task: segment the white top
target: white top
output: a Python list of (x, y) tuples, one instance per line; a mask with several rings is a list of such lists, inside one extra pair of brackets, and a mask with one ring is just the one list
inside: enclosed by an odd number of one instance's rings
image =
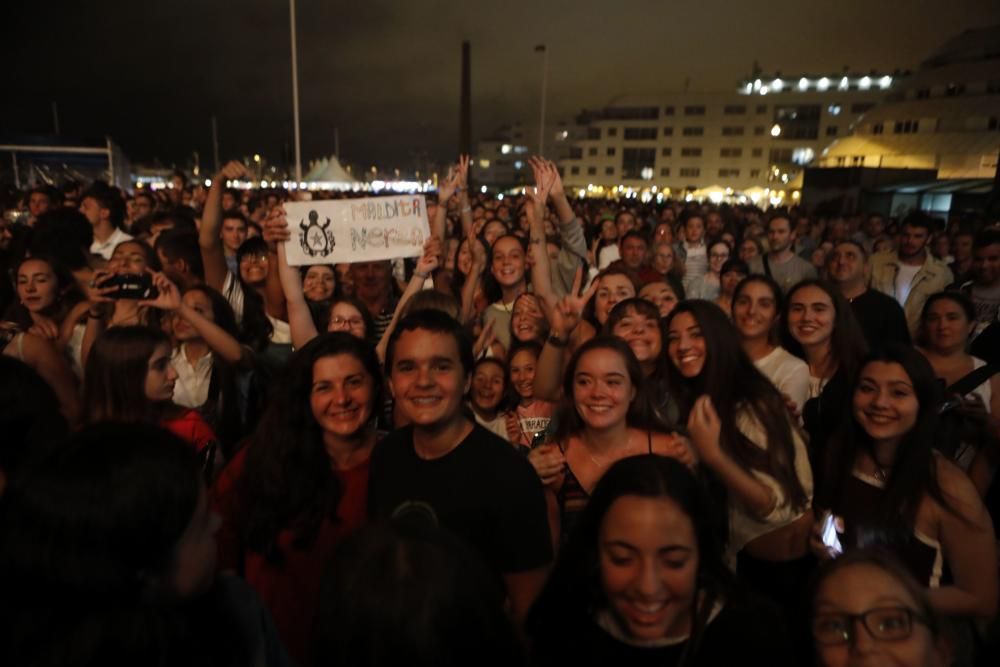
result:
[(683, 285), (686, 291), (696, 279), (705, 274), (708, 270), (708, 263), (707, 248), (706, 244), (702, 242), (696, 245), (690, 245), (687, 241), (683, 241), (683, 246), (685, 253), (684, 266), (685, 264), (685, 271), (683, 281)]
[(277, 344), (291, 344), (292, 341), (289, 323), (267, 315), (267, 317), (272, 326), (272, 333), (270, 339), (271, 342)]
[(232, 272), (228, 272), (223, 284), (222, 293), (229, 303), (233, 310), (237, 324), (242, 324), (244, 301), (244, 295), (241, 283)]
[(922, 265), (911, 266), (911, 265), (900, 263), (896, 277), (895, 290), (895, 297), (897, 301), (901, 306), (905, 306), (907, 300), (912, 287), (913, 280), (916, 275), (921, 269)]
[[(753, 469), (748, 471), (755, 479), (768, 487), (776, 500), (775, 507), (767, 517), (759, 518), (748, 511), (740, 500), (731, 493), (729, 498), (730, 536), (727, 552), (731, 563), (735, 563), (735, 557), (745, 545), (759, 537), (770, 533), (792, 523), (804, 513), (805, 509), (796, 510), (788, 502), (777, 480), (760, 470)], [(797, 478), (802, 486), (808, 499), (807, 508), (811, 505), (813, 494), (813, 477), (805, 444), (798, 430), (794, 425), (790, 425), (794, 444), (794, 466)], [(757, 418), (748, 409), (740, 408), (736, 418), (737, 429), (749, 440), (762, 449), (766, 449), (768, 445), (768, 438)]]
[(599, 269), (604, 269), (613, 262), (620, 259), (620, 252), (617, 244), (609, 244), (599, 249), (597, 260)]
[(66, 352), (68, 358), (72, 369), (77, 378), (82, 381), (84, 375), (82, 363), (82, 345), (86, 330), (86, 325), (78, 323), (74, 326), (72, 335), (67, 343)]
[(120, 228), (115, 228), (113, 232), (106, 241), (102, 242), (95, 239), (91, 244), (90, 251), (93, 254), (102, 256), (106, 260), (110, 260), (116, 246), (120, 243), (125, 241), (132, 240), (133, 237), (124, 232)]
[(178, 405), (193, 409), (201, 407), (207, 400), (213, 365), (213, 357), (211, 353), (207, 353), (192, 365), (185, 353), (185, 346), (183, 344), (174, 350), (170, 362), (178, 376), (174, 387), (173, 402)]
[[(981, 399), (984, 405), (986, 412), (990, 414), (992, 392), (991, 383), (991, 378), (989, 378), (970, 392), (970, 396), (975, 395)], [(987, 365), (985, 361), (973, 356), (973, 370), (977, 370), (983, 366)]]
[(504, 440), (509, 442), (509, 435), (507, 431), (505, 418), (503, 414), (500, 414), (492, 420), (487, 421), (473, 410), (473, 414), (477, 423)]
[(778, 390), (795, 402), (797, 408), (800, 414), (805, 403), (810, 397), (810, 378), (808, 365), (804, 361), (793, 355), (783, 348), (778, 346), (766, 356), (754, 362), (758, 370), (772, 381)]

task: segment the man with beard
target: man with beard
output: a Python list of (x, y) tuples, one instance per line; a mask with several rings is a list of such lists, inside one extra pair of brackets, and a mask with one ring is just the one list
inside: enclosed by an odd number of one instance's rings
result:
[(942, 291), (953, 282), (953, 274), (944, 263), (933, 256), (927, 249), (933, 230), (932, 220), (922, 214), (914, 214), (904, 220), (897, 250), (877, 254), (872, 259), (871, 287), (895, 299), (903, 308), (911, 336), (915, 336), (924, 304), (930, 295)]
[(785, 294), (794, 285), (802, 280), (817, 278), (816, 269), (811, 264), (795, 254), (792, 248), (796, 237), (795, 233), (792, 229), (790, 220), (786, 215), (778, 214), (771, 218), (767, 226), (767, 234), (770, 251), (764, 255), (752, 259), (750, 263), (751, 274), (764, 274), (774, 279)]
[(830, 252), (826, 262), (826, 277), (850, 303), (857, 320), (861, 326), (870, 349), (875, 350), (889, 344), (910, 344), (911, 340), (904, 313), (900, 305), (892, 298), (867, 286), (867, 274), (869, 267), (869, 257), (861, 242), (852, 239), (839, 242)]

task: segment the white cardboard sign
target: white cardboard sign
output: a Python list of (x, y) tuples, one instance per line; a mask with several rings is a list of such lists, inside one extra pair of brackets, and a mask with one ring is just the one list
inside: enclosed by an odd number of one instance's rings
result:
[(290, 240), (285, 243), (286, 259), (291, 266), (361, 262), (420, 256), (425, 239), (430, 235), (424, 196), (420, 195), (396, 195), (383, 197), (290, 203), (284, 205), (291, 234)]

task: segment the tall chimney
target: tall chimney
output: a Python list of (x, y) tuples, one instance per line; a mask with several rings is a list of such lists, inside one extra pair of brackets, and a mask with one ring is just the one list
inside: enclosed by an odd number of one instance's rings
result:
[(471, 155), (471, 87), (470, 64), (470, 41), (462, 41), (462, 63), (460, 105), (459, 141), (459, 153)]

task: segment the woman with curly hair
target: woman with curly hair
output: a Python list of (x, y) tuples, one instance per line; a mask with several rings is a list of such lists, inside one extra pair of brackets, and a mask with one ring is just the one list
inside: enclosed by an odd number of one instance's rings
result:
[(240, 571), (270, 609), (279, 633), (293, 658), (304, 665), (310, 641), (310, 631), (325, 562), (342, 539), (366, 522), (369, 458), (376, 441), (375, 417), (381, 402), (382, 376), (373, 348), (349, 333), (337, 332), (319, 335), (292, 356), (283, 384), (277, 388), (252, 440), (224, 472), (216, 485), (216, 505), (225, 520), (219, 535), (221, 567)]

